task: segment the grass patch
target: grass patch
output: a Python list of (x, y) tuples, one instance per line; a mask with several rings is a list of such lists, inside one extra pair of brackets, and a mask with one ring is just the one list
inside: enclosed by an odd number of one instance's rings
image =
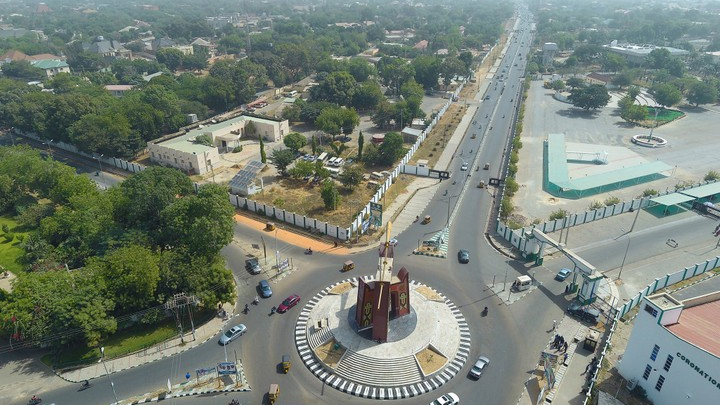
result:
[[(120, 357), (146, 349), (178, 336), (178, 330), (174, 318), (170, 317), (157, 324), (139, 324), (120, 331), (101, 342), (99, 346), (105, 347), (105, 358), (110, 359)], [(69, 368), (97, 362), (100, 358), (100, 348), (76, 347), (71, 347), (62, 350), (58, 353), (50, 353), (45, 355), (40, 359), (46, 364), (54, 368)], [(217, 313), (213, 310), (205, 309), (193, 315), (196, 328), (210, 320)], [(189, 321), (186, 316), (183, 320), (183, 330), (187, 333), (190, 329)]]
[(18, 237), (21, 235), (27, 237), (29, 233), (27, 229), (21, 228), (15, 220), (9, 216), (5, 215), (0, 216), (0, 230), (4, 225), (8, 225), (9, 231), (15, 235), (15, 237), (12, 241), (8, 241), (5, 237), (4, 232), (0, 231), (0, 265), (4, 266), (6, 270), (18, 275), (22, 273), (23, 267), (19, 261), (23, 253), (23, 251), (20, 245), (21, 243)]
[[(657, 109), (658, 112), (657, 119), (659, 125), (670, 122), (684, 115), (681, 111), (664, 108), (662, 109)], [(655, 115), (656, 109), (652, 107), (646, 106), (647, 113), (645, 122), (652, 126), (655, 120)]]

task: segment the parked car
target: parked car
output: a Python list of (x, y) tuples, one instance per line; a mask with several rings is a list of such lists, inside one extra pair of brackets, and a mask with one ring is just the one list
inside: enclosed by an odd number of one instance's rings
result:
[(279, 306), (277, 309), (277, 312), (281, 313), (285, 312), (293, 307), (299, 303), (300, 299), (301, 299), (299, 295), (295, 294), (293, 294), (285, 299)]
[(451, 392), (446, 394), (445, 394), (440, 397), (431, 403), (430, 405), (458, 405), (459, 403), (459, 398), (457, 394)]
[(458, 261), (461, 263), (465, 263), (463, 264), (469, 263), (470, 258), (469, 257), (469, 251), (464, 249), (461, 249), (458, 253)]
[(220, 338), (218, 342), (221, 345), (226, 345), (247, 332), (247, 328), (244, 324), (240, 324), (233, 327), (226, 331)]
[(480, 356), (471, 369), (469, 373), (472, 377), (476, 378), (480, 378), (481, 375), (490, 362), (488, 358), (483, 356)]
[(562, 281), (566, 280), (570, 275), (573, 272), (569, 269), (565, 268), (563, 268), (556, 274), (555, 279), (555, 280)]
[(260, 291), (261, 289), (261, 294), (263, 298), (268, 298), (272, 296), (272, 291), (270, 287), (269, 282), (266, 280), (261, 280), (259, 283)]
[(600, 315), (600, 311), (594, 308), (581, 305), (579, 302), (571, 302), (567, 309), (567, 311), (569, 314), (579, 318), (582, 320), (593, 323), (598, 323)]
[(247, 270), (252, 274), (258, 274), (262, 272), (262, 268), (259, 264), (258, 258), (254, 258), (247, 259), (245, 265), (246, 270)]

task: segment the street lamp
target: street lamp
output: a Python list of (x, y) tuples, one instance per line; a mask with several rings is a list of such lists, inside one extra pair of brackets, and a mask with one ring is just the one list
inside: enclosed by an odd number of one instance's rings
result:
[[(224, 344), (223, 347), (224, 348), (225, 362), (228, 362), (227, 349), (227, 344)], [(224, 332), (224, 324), (220, 329), (221, 339)]]
[(112, 380), (109, 372), (104, 361), (104, 347), (100, 347), (101, 357), (99, 361), (103, 364), (104, 368), (112, 389), (116, 404), (120, 402), (119, 401), (115, 390), (113, 381)]
[(93, 159), (96, 159), (98, 162), (99, 166), (99, 170), (98, 174), (100, 177), (102, 181), (103, 179), (102, 172), (103, 174), (101, 163), (101, 159), (104, 155), (105, 154), (100, 154), (100, 156), (98, 157), (93, 156)]
[(43, 142), (42, 144), (47, 146), (47, 148), (50, 159), (52, 159), (52, 155), (51, 142), (53, 142), (53, 139), (50, 140), (46, 142)]

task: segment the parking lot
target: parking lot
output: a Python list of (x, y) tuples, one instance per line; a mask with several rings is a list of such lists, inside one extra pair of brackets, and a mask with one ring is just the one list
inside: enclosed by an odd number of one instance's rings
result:
[[(626, 200), (638, 197), (645, 189), (654, 189), (658, 191), (673, 190), (675, 185), (684, 181), (700, 181), (709, 171), (718, 169), (716, 151), (708, 145), (714, 145), (715, 129), (720, 121), (720, 110), (717, 106), (695, 107), (680, 107), (687, 116), (653, 130), (653, 134), (664, 138), (669, 142), (667, 147), (654, 149), (633, 145), (630, 140), (633, 135), (648, 134), (650, 129), (630, 125), (621, 118), (617, 106), (618, 94), (611, 92), (612, 98), (607, 107), (595, 111), (585, 112), (552, 98), (553, 90), (543, 89), (541, 80), (532, 81), (525, 107), (526, 109), (517, 179), (521, 187), (514, 197), (514, 204), (517, 212), (524, 216), (530, 221), (534, 219), (546, 220), (553, 211), (563, 209), (572, 213), (585, 211), (593, 201), (603, 201), (610, 196)], [(563, 133), (569, 148), (572, 143), (589, 145), (593, 150), (608, 151), (608, 160), (623, 158), (631, 153), (650, 161), (660, 160), (675, 168), (663, 179), (574, 200), (557, 198), (543, 190), (543, 142), (550, 133)], [(612, 153), (612, 148), (627, 148), (627, 153)]]

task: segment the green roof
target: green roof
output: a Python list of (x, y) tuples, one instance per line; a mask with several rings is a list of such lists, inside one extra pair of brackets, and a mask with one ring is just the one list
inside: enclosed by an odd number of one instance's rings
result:
[(39, 60), (41, 61), (32, 62), (33, 66), (43, 69), (50, 69), (57, 68), (70, 67), (69, 66), (66, 62), (57, 60)]
[(680, 191), (680, 193), (696, 198), (701, 198), (706, 197), (720, 193), (720, 182), (714, 182), (716, 183), (711, 183), (685, 190)]

